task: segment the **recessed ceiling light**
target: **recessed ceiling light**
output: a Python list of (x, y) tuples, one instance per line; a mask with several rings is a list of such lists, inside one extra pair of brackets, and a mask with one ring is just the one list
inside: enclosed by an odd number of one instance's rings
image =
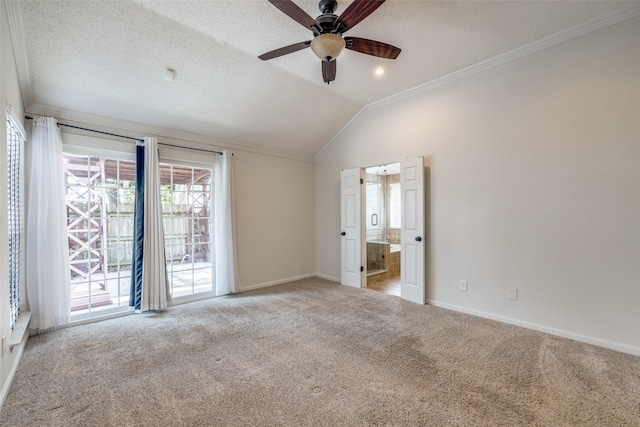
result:
[(378, 76), (380, 76), (384, 74), (384, 69), (380, 68), (378, 68), (375, 70), (375, 74)]

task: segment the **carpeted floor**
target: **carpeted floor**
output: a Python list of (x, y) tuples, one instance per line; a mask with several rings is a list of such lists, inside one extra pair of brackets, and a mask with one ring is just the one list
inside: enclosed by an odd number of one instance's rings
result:
[(62, 330), (30, 338), (0, 417), (1, 426), (365, 426), (374, 425), (557, 426), (640, 426), (640, 358), (504, 324), (429, 306), (421, 306), (372, 291), (348, 288), (319, 279), (310, 279), (237, 295), (173, 307), (164, 313), (137, 315)]

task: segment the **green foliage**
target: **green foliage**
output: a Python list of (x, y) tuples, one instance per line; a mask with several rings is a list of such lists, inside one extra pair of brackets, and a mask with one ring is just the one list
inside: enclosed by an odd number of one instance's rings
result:
[(173, 204), (175, 200), (175, 195), (173, 191), (172, 190), (172, 186), (168, 184), (163, 184), (165, 185), (161, 185), (161, 199), (163, 204)]

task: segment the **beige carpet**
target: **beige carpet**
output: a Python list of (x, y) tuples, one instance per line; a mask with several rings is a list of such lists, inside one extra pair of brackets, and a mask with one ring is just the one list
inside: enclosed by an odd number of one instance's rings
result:
[(174, 307), (164, 313), (131, 316), (31, 337), (0, 417), (1, 426), (263, 426), (474, 425), (607, 426), (640, 425), (640, 358), (430, 306), (420, 306), (372, 291), (347, 288), (316, 278), (257, 291)]

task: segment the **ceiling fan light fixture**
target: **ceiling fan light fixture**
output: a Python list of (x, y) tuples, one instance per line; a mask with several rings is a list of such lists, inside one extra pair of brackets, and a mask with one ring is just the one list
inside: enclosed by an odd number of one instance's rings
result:
[(315, 37), (311, 42), (310, 46), (313, 52), (322, 60), (328, 62), (337, 58), (346, 46), (345, 39), (336, 34), (327, 33), (325, 34), (321, 34)]

